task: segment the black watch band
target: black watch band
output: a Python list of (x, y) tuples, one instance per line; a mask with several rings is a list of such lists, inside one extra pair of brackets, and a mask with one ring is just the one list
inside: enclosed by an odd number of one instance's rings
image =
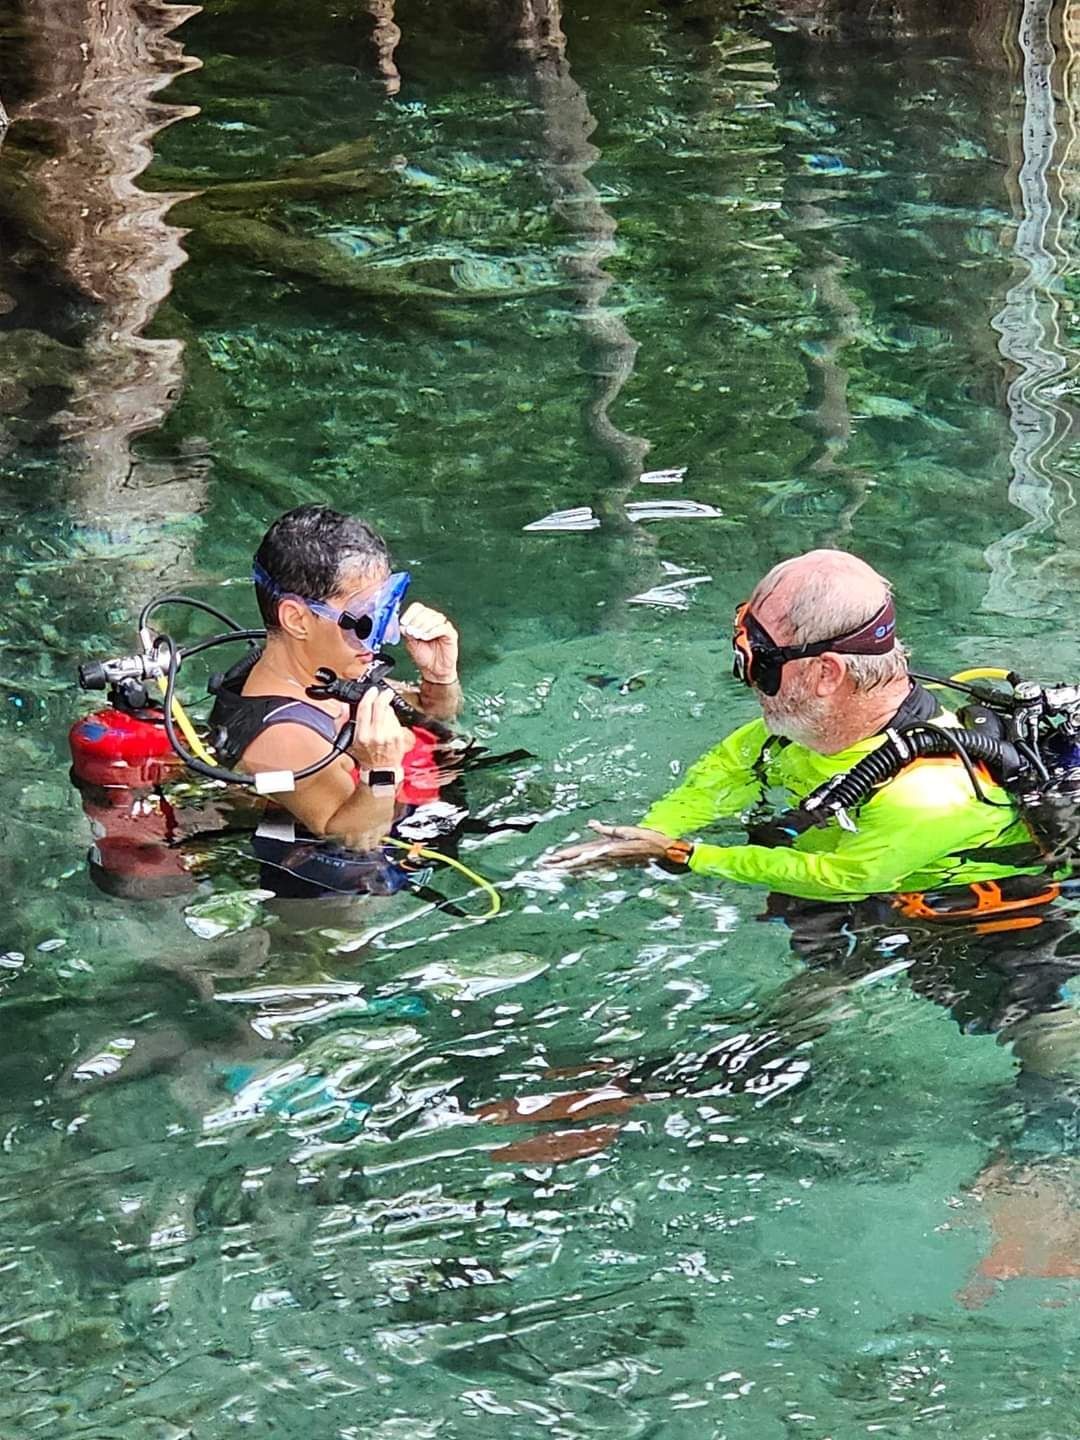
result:
[(388, 792), (396, 792), (399, 781), (397, 773), (391, 769), (373, 769), (368, 772), (367, 779), (367, 784), (372, 791), (377, 793)]

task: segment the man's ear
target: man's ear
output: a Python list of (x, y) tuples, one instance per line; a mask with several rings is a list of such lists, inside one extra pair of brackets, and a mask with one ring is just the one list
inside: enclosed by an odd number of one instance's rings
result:
[(842, 686), (847, 675), (846, 667), (842, 659), (834, 653), (827, 652), (818, 658), (819, 666), (815, 692), (820, 697), (827, 697), (836, 693)]
[(277, 618), (279, 628), (293, 639), (306, 640), (310, 636), (311, 613), (301, 601), (288, 597), (283, 597), (278, 604)]

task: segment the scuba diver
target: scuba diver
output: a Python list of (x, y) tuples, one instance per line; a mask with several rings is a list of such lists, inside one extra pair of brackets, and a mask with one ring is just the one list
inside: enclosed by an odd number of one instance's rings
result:
[[(961, 675), (941, 684), (970, 692), (975, 702), (952, 712), (909, 671), (888, 583), (863, 561), (843, 552), (820, 549), (774, 566), (737, 611), (733, 635), (734, 675), (753, 690), (763, 715), (738, 729), (691, 767), (683, 782), (649, 809), (638, 827), (592, 823), (601, 838), (555, 851), (546, 864), (568, 872), (596, 863), (657, 861), (670, 870), (761, 884), (770, 890), (763, 919), (785, 923), (806, 971), (792, 982), (767, 1026), (782, 1053), (795, 1027), (804, 1039), (841, 988), (891, 963), (907, 971), (912, 987), (950, 1009), (964, 1029), (991, 1031), (1015, 1043), (1047, 1030), (1045, 1016), (1073, 1017), (1061, 994), (1080, 969), (1069, 915), (1060, 900), (1080, 845), (1080, 688), (1046, 688), (993, 670), (1012, 685), (1012, 695), (969, 688)], [(684, 837), (721, 819), (746, 820), (749, 844), (713, 844)], [(755, 1065), (739, 1060), (740, 1085), (766, 1082), (778, 1049), (754, 1036)], [(779, 792), (793, 809), (769, 814), (769, 801)], [(1033, 1052), (1024, 1063), (1033, 1074), (1043, 1068)], [(1012, 937), (1008, 947), (993, 942), (1004, 931)]]
[[(638, 827), (591, 822), (599, 838), (560, 849), (545, 863), (567, 872), (598, 863), (658, 861), (665, 869), (764, 885), (770, 892), (763, 919), (784, 923), (805, 969), (772, 994), (751, 1026), (740, 1012), (705, 1051), (614, 1066), (594, 1061), (565, 1074), (595, 1076), (594, 1087), (486, 1107), (481, 1116), (500, 1124), (600, 1120), (666, 1097), (748, 1093), (762, 1103), (811, 1079), (806, 1047), (842, 1013), (845, 992), (875, 976), (903, 972), (912, 990), (948, 1009), (963, 1031), (996, 1035), (1018, 1061), (1010, 1143), (971, 1186), (991, 1221), (994, 1243), (960, 1300), (979, 1305), (1000, 1281), (1023, 1275), (1056, 1278), (1080, 1275), (1080, 1173), (1072, 1162), (1079, 1131), (1080, 937), (1074, 924), (1074, 871), (1080, 847), (1080, 686), (1042, 686), (1002, 671), (968, 672), (927, 689), (909, 670), (888, 583), (857, 557), (826, 549), (797, 557), (771, 569), (735, 614), (733, 675), (752, 689), (763, 714), (730, 735), (691, 768), (682, 784), (651, 806)], [(618, 1129), (552, 1131), (504, 1147), (501, 1156), (567, 1158), (605, 1147)], [(724, 819), (747, 822), (749, 844), (702, 843), (692, 836)], [(941, 684), (969, 695), (955, 713), (938, 699)], [(1061, 1244), (1048, 1244), (1043, 1221), (1052, 1212), (1060, 1221)], [(984, 676), (1008, 682), (1011, 694), (964, 682)], [(767, 810), (778, 792), (791, 808), (778, 815)]]
[[(486, 831), (452, 788), (462, 772), (522, 758), (524, 751), (494, 757), (446, 724), (461, 710), (457, 632), (442, 613), (417, 603), (401, 608), (411, 578), (407, 572), (392, 573), (386, 543), (367, 523), (321, 505), (305, 505), (283, 515), (268, 529), (255, 555), (252, 576), (265, 630), (247, 630), (211, 604), (179, 594), (154, 597), (139, 614), (139, 652), (79, 666), (80, 688), (108, 691), (107, 707), (79, 719), (69, 732), (73, 777), (95, 834), (89, 862), (95, 883), (114, 895), (146, 898), (188, 893), (200, 842), (223, 833), (253, 833), (261, 887), (281, 900), (392, 894), (408, 886), (431, 902), (444, 903), (426, 884), (432, 861), (456, 869), (488, 895), (490, 915), (499, 909), (495, 890), (448, 852), (462, 828)], [(238, 664), (209, 680), (214, 702), (208, 726), (201, 733), (178, 698), (177, 679), (181, 666), (218, 646), (247, 646)], [(161, 609), (182, 607), (211, 615), (227, 629), (183, 645), (151, 623)], [(395, 661), (381, 647), (403, 640), (420, 676), (411, 687), (387, 679)], [(186, 771), (219, 787), (190, 797), (174, 784)]]
[[(407, 572), (391, 573), (387, 544), (367, 523), (320, 505), (306, 505), (283, 514), (267, 531), (254, 557), (253, 576), (258, 604), (267, 632), (265, 648), (246, 657), (218, 683), (211, 724), (217, 731), (216, 747), (222, 760), (251, 772), (300, 770), (322, 756), (346, 709), (342, 700), (309, 698), (322, 668), (353, 681), (366, 673), (383, 646), (403, 640), (420, 674), (419, 687), (407, 692), (420, 709), (435, 719), (453, 719), (461, 709), (457, 632), (443, 614), (415, 602), (399, 614), (411, 578)], [(390, 705), (396, 686), (370, 687), (360, 700), (353, 739), (346, 756), (281, 796), (279, 802), (313, 834), (357, 842), (385, 824), (415, 738)], [(350, 759), (361, 768), (358, 785)]]
[[(281, 516), (262, 537), (251, 570), (265, 630), (245, 628), (213, 605), (184, 595), (157, 595), (139, 613), (137, 652), (79, 666), (80, 688), (107, 692), (106, 706), (78, 719), (69, 731), (73, 778), (94, 833), (89, 873), (110, 895), (143, 900), (191, 894), (207, 878), (214, 887), (185, 911), (184, 939), (199, 935), (201, 945), (179, 944), (169, 931), (176, 907), (157, 908), (135, 947), (143, 970), (157, 968), (166, 986), (182, 986), (190, 1002), (174, 1008), (182, 1018), (141, 1027), (137, 1044), (102, 1035), (69, 1067), (67, 1084), (119, 1083), (158, 1068), (181, 1071), (186, 1094), (218, 1110), (222, 1083), (239, 1094), (229, 1110), (308, 1116), (341, 1106), (351, 1127), (367, 1105), (341, 1098), (321, 1067), (329, 1050), (340, 1058), (354, 1040), (364, 1054), (362, 1029), (299, 1052), (275, 1033), (276, 1017), (259, 1016), (248, 1024), (222, 1019), (220, 1000), (236, 1013), (236, 982), (273, 967), (275, 979), (318, 976), (317, 995), (328, 983), (328, 922), (353, 922), (356, 903), (407, 891), (424, 903), (404, 905), (385, 927), (333, 933), (350, 968), (375, 935), (436, 911), (466, 927), (492, 919), (502, 907), (498, 890), (456, 856), (460, 835), (531, 829), (532, 822), (470, 816), (462, 775), (532, 757), (520, 750), (497, 755), (447, 725), (462, 709), (456, 630), (443, 614), (422, 604), (402, 605), (411, 577), (392, 571), (385, 541), (365, 522), (320, 505), (304, 505)], [(177, 673), (219, 646), (242, 651), (237, 664), (208, 680), (214, 704), (207, 724), (193, 723), (177, 693)], [(217, 886), (226, 836), (238, 836), (260, 864), (258, 890)], [(161, 609), (192, 610), (215, 618), (222, 632), (180, 642), (154, 622)], [(348, 1013), (414, 1019), (425, 1011), (416, 994), (349, 1000)], [(487, 899), (487, 912), (460, 905), (428, 884), (436, 864), (457, 872)], [(387, 677), (393, 662), (382, 648), (402, 639), (420, 674), (415, 685), (393, 684)], [(255, 926), (255, 910), (269, 900), (289, 924)]]
[[(324, 757), (347, 713), (346, 702), (329, 694), (319, 699), (320, 680), (328, 670), (345, 682), (363, 680), (385, 645), (403, 641), (419, 672), (419, 685), (371, 684), (358, 698), (351, 742), (337, 760), (273, 796), (275, 807), (256, 831), (255, 852), (263, 866), (262, 881), (281, 898), (303, 898), (328, 893), (392, 893), (405, 881), (402, 866), (382, 854), (381, 844), (406, 804), (436, 797), (447, 776), (440, 773), (434, 747), (448, 734), (440, 722), (455, 718), (461, 707), (457, 631), (442, 613), (415, 602), (400, 614), (410, 578), (407, 572), (392, 573), (386, 542), (365, 522), (320, 505), (306, 505), (283, 514), (266, 532), (254, 557), (253, 576), (258, 604), (267, 632), (266, 643), (212, 683), (216, 699), (209, 721), (220, 762), (255, 776), (302, 771)], [(403, 709), (412, 725), (398, 719)]]
[(749, 826), (749, 845), (701, 843), (684, 838), (689, 833), (756, 809), (777, 789), (798, 807), (835, 777), (843, 777), (891, 737), (918, 730), (940, 734), (962, 722), (909, 672), (888, 583), (856, 556), (820, 549), (779, 564), (768, 573), (737, 613), (733, 640), (734, 674), (753, 691), (763, 715), (736, 730), (692, 767), (681, 785), (653, 805), (637, 827), (589, 822), (602, 838), (558, 850), (546, 863), (568, 871), (599, 862), (660, 860), (668, 867), (760, 885), (784, 895), (819, 901), (855, 901), (871, 895), (923, 893), (960, 885), (994, 885), (1019, 873), (1040, 874), (1045, 866), (1015, 805), (991, 777), (975, 778), (963, 748), (950, 742), (929, 755), (912, 754), (891, 774), (874, 778), (853, 820), (846, 805), (823, 806), (810, 824)]

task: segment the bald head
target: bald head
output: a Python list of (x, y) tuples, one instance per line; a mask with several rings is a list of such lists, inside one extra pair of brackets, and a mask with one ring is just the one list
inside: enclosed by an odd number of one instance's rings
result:
[[(819, 548), (775, 565), (755, 588), (750, 601), (752, 612), (779, 645), (795, 645), (830, 639), (856, 629), (876, 615), (892, 591), (887, 581), (862, 560), (846, 552)], [(876, 656), (844, 655), (844, 661), (856, 690), (868, 690), (906, 676), (907, 651), (899, 641), (891, 652)]]
[(779, 644), (801, 644), (844, 633), (871, 618), (881, 607), (890, 593), (889, 584), (863, 560), (840, 550), (818, 549), (782, 562), (769, 571), (755, 588), (750, 601), (753, 612)]

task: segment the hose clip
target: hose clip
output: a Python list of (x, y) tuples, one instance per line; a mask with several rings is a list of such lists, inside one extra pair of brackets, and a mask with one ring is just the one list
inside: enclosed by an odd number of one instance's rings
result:
[(913, 757), (914, 753), (911, 746), (903, 737), (901, 732), (892, 727), (887, 727), (884, 733), (888, 741), (892, 743), (896, 750), (901, 761), (906, 764)]

